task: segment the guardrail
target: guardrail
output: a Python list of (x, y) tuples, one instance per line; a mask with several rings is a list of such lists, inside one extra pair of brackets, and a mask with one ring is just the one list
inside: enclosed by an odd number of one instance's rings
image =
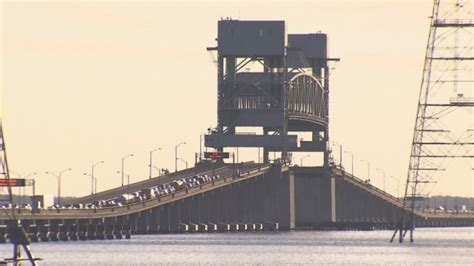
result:
[(366, 181), (346, 172), (345, 171), (344, 169), (339, 166), (335, 166), (335, 169), (341, 171), (341, 176), (346, 177), (352, 179), (352, 181), (356, 182), (365, 187), (367, 187), (371, 189), (371, 190), (383, 195), (385, 197), (389, 198), (394, 201), (402, 205), (403, 205), (403, 203), (401, 199), (392, 195), (393, 194), (388, 193), (385, 191), (371, 184)]

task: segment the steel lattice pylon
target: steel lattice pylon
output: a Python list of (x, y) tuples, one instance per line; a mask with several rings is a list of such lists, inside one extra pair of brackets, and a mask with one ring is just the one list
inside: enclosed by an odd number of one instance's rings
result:
[[(37, 265), (36, 261), (42, 259), (36, 258), (32, 255), (29, 245), (30, 243), (25, 231), (21, 226), (15, 212), (13, 201), (12, 193), (12, 189), (10, 185), (9, 171), (7, 158), (6, 153), (5, 139), (4, 139), (2, 123), (0, 119), (0, 175), (6, 180), (7, 188), (7, 193), (8, 195), (5, 201), (9, 203), (11, 207), (11, 215), (9, 215), (10, 221), (9, 227), (10, 241), (13, 245), (13, 254), (12, 258), (6, 259), (5, 258), (5, 262), (10, 262), (14, 265), (20, 265), (24, 261), (28, 261), (32, 265)], [(21, 258), (21, 248), (22, 247), (26, 254), (27, 258)], [(7, 211), (6, 209), (3, 211)]]
[[(473, 141), (472, 135), (474, 122), (472, 118), (474, 103), (473, 70), (472, 66), (473, 56), (474, 0), (434, 0), (429, 34), (419, 98), (405, 191), (403, 203), (404, 207), (409, 212), (404, 212), (391, 240), (399, 233), (399, 243), (403, 242), (406, 233), (410, 231), (410, 241), (413, 242), (413, 232), (415, 225), (414, 213), (420, 205), (416, 202), (430, 194), (437, 181), (449, 175), (472, 175)], [(471, 165), (466, 169), (458, 165)]]

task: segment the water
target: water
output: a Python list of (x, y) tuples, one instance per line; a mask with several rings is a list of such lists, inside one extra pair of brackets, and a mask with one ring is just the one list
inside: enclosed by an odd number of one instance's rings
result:
[[(384, 264), (451, 265), (455, 264), (466, 265), (474, 265), (474, 228), (432, 228), (428, 229), (417, 229), (415, 233), (416, 244), (387, 243), (392, 232), (387, 231), (309, 231), (266, 233), (224, 233), (133, 236), (132, 240), (125, 240), (34, 243), (32, 248), (35, 255), (44, 259), (43, 265), (151, 265), (155, 264), (188, 265), (194, 264), (209, 265), (247, 265), (251, 264), (278, 265), (296, 264), (305, 265), (334, 264), (364, 264), (379, 265)], [(11, 257), (11, 245), (1, 244), (0, 249), (0, 257)]]

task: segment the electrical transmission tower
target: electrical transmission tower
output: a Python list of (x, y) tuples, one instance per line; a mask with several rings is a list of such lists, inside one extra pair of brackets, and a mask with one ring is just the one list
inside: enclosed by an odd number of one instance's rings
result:
[[(11, 212), (8, 227), (10, 241), (13, 245), (13, 257), (4, 261), (7, 262), (11, 262), (15, 265), (21, 265), (22, 261), (28, 261), (32, 265), (37, 265), (36, 262), (40, 258), (35, 258), (32, 254), (29, 246), (30, 242), (28, 238), (24, 229), (20, 226), (19, 220), (16, 216), (16, 214), (13, 202), (12, 190), (10, 182), (8, 164), (5, 145), (5, 141), (3, 133), (3, 129), (1, 119), (0, 121), (0, 174), (5, 180), (8, 196), (4, 201), (8, 202), (11, 207)], [(23, 259), (21, 255), (21, 246), (28, 257)], [(4, 209), (5, 213), (9, 210)]]
[(451, 180), (455, 177), (472, 178), (473, 138), (474, 127), (473, 112), (474, 103), (473, 70), (472, 66), (473, 56), (474, 0), (434, 0), (422, 79), (415, 125), (403, 204), (406, 211), (402, 216), (399, 224), (392, 237), (391, 243), (399, 232), (399, 243), (403, 242), (405, 235), (410, 231), (410, 241), (413, 242), (413, 231), (415, 227), (415, 212), (420, 211), (422, 199), (431, 193), (440, 179)]

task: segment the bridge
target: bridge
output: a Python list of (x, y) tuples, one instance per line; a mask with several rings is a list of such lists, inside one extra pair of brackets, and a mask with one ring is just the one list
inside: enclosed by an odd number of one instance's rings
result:
[[(263, 148), (263, 163), (248, 162), (228, 164), (221, 159), (201, 160), (192, 168), (71, 200), (70, 205), (78, 204), (79, 208), (60, 206), (56, 208), (31, 210), (21, 209), (14, 210), (32, 240), (105, 239), (121, 238), (133, 234), (228, 231), (330, 229), (337, 230), (396, 229), (402, 217), (412, 215), (417, 226), (474, 226), (474, 213), (433, 213), (409, 209), (403, 204), (402, 200), (348, 173), (330, 161), (331, 152), (328, 146), (329, 136), (328, 128), (329, 80), (329, 62), (338, 60), (327, 56), (327, 35), (322, 33), (300, 34), (286, 34), (285, 21), (255, 21), (221, 20), (218, 24), (218, 46), (207, 49), (218, 53), (218, 125), (205, 136), (205, 145), (224, 155), (227, 147)], [(304, 167), (291, 164), (291, 153), (299, 152), (323, 153), (323, 165), (318, 167)], [(159, 195), (143, 197), (138, 200), (119, 203), (111, 199), (158, 187), (174, 187)], [(0, 212), (0, 242), (6, 241), (9, 212)], [(239, 134), (240, 127), (259, 127), (264, 134)], [(261, 64), (261, 70), (242, 71), (251, 61)], [(308, 141), (299, 140), (296, 133), (309, 132), (313, 137)], [(281, 152), (281, 158), (273, 161), (269, 160), (269, 152)], [(111, 201), (109, 205), (98, 205), (98, 201)], [(200, 182), (185, 183), (192, 179), (196, 181), (199, 176)]]
[[(77, 199), (70, 203), (90, 203), (95, 200), (106, 199), (148, 187), (167, 183), (173, 180), (199, 175), (211, 174), (220, 175), (218, 179), (158, 197), (124, 205), (89, 209), (42, 209), (34, 211), (17, 209), (16, 213), (31, 236), (47, 235), (52, 239), (78, 239), (79, 235), (93, 240), (100, 236), (112, 239), (118, 235), (191, 232), (322, 229), (351, 230), (394, 229), (402, 215), (411, 210), (405, 209), (399, 199), (336, 167), (326, 169), (319, 167), (293, 167), (282, 163), (260, 164), (250, 162), (242, 164), (224, 164), (218, 163), (189, 169), (165, 176), (132, 184), (127, 187), (116, 188)], [(474, 226), (474, 214), (433, 213), (416, 211), (415, 215), (418, 227), (453, 226)], [(7, 225), (8, 219), (7, 213), (0, 213), (0, 219)]]

